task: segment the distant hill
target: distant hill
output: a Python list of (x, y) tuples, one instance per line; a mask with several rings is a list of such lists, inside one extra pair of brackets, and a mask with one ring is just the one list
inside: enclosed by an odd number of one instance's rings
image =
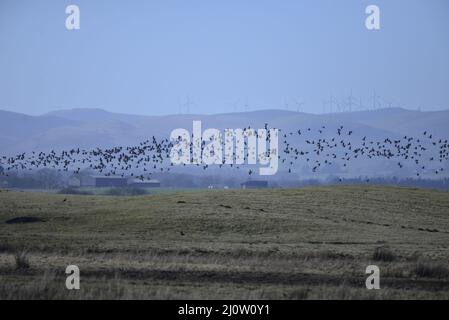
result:
[(390, 109), (383, 109), (372, 111), (365, 111), (349, 113), (338, 113), (333, 115), (334, 119), (342, 121), (351, 121), (367, 125), (374, 128), (381, 129), (401, 135), (413, 135), (417, 136), (422, 134), (426, 130), (431, 132), (436, 136), (445, 137), (445, 138), (449, 136), (449, 110), (425, 112), (402, 109), (403, 108), (392, 108)]
[(0, 110), (0, 148), (3, 154), (7, 154), (52, 148), (91, 147), (102, 147), (116, 145), (133, 145), (153, 135), (161, 137), (168, 137), (171, 130), (182, 127), (191, 130), (192, 120), (202, 120), (204, 128), (211, 127), (220, 129), (246, 127), (262, 128), (266, 122), (272, 127), (288, 130), (295, 130), (308, 127), (314, 128), (324, 125), (331, 127), (342, 125), (353, 130), (355, 134), (360, 136), (367, 135), (372, 137), (412, 135), (417, 136), (427, 130), (440, 137), (449, 137), (449, 111), (422, 112), (396, 108), (371, 111), (366, 111), (317, 115), (281, 110), (263, 110), (259, 111), (210, 115), (191, 115), (145, 116), (113, 113), (99, 109), (77, 109), (56, 111), (40, 116), (33, 116)]
[[(88, 148), (135, 145), (154, 136), (161, 138), (168, 138), (171, 131), (177, 128), (185, 128), (192, 131), (192, 120), (202, 120), (203, 130), (207, 128), (242, 128), (250, 126), (254, 128), (263, 128), (266, 122), (270, 127), (280, 128), (284, 132), (295, 132), (299, 129), (304, 130), (311, 128), (309, 135), (311, 139), (317, 139), (319, 129), (325, 126), (325, 131), (320, 137), (332, 137), (340, 126), (353, 131), (352, 139), (359, 139), (364, 136), (378, 141), (387, 137), (396, 138), (407, 136), (421, 137), (424, 131), (430, 132), (436, 137), (449, 138), (449, 110), (430, 112), (413, 111), (399, 108), (319, 115), (282, 110), (264, 110), (248, 112), (201, 115), (184, 114), (161, 116), (147, 116), (113, 113), (99, 109), (81, 109), (61, 110), (38, 116), (33, 116), (0, 110), (0, 155), (11, 155), (23, 152), (58, 150), (73, 148)], [(383, 165), (372, 170), (386, 169)], [(293, 141), (298, 138), (292, 135)], [(355, 172), (367, 172), (361, 170)]]

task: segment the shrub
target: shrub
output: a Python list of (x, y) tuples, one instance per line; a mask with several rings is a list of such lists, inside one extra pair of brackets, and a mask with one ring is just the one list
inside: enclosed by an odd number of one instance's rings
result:
[(390, 262), (395, 260), (396, 258), (396, 256), (389, 248), (385, 247), (379, 247), (377, 248), (376, 248), (372, 256), (372, 259), (379, 261)]
[(25, 251), (15, 252), (15, 261), (16, 269), (19, 270), (25, 270), (30, 268), (29, 260)]
[(433, 278), (444, 278), (449, 277), (449, 271), (447, 267), (441, 264), (429, 263), (420, 262), (415, 265), (414, 270), (413, 270), (416, 275), (420, 277)]

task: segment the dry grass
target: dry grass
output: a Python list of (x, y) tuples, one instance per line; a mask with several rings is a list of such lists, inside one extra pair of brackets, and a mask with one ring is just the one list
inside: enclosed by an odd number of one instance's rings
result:
[[(0, 192), (0, 275), (0, 299), (183, 299), (410, 299), (449, 299), (449, 276), (447, 272), (449, 233), (449, 198), (447, 193), (427, 190), (357, 186), (341, 186), (291, 190), (242, 190), (187, 192), (136, 197), (110, 197), (11, 192)], [(381, 271), (381, 290), (370, 291), (364, 288), (365, 269), (368, 264), (377, 264)], [(70, 264), (78, 265), (81, 271), (81, 291), (68, 291), (65, 287), (65, 267)], [(42, 222), (9, 224), (3, 222), (21, 216), (42, 218)], [(25, 255), (21, 248), (28, 248)]]

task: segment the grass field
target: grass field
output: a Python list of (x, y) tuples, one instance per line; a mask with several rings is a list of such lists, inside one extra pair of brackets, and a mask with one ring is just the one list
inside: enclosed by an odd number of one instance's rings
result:
[[(126, 197), (67, 195), (0, 190), (0, 299), (124, 299), (131, 298), (154, 299), (443, 299), (449, 299), (449, 193), (429, 190), (370, 186), (338, 186), (278, 190), (215, 190), (167, 193), (144, 196)], [(79, 266), (81, 273), (81, 289), (69, 291), (65, 287), (65, 267), (71, 263)], [(381, 290), (365, 289), (365, 268), (371, 264), (379, 265)], [(38, 221), (25, 223), (16, 217), (34, 217)]]

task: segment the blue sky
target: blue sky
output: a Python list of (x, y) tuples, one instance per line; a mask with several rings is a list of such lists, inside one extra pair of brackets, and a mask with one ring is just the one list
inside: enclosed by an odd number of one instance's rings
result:
[[(372, 104), (369, 99), (375, 89), (386, 105), (426, 110), (449, 109), (449, 0), (409, 0), (379, 1), (347, 0), (343, 1), (321, 0), (302, 1), (298, 0), (217, 0), (159, 1), (41, 0), (0, 0), (0, 109), (33, 114), (42, 114), (52, 110), (83, 107), (95, 107), (117, 112), (143, 114), (169, 114), (187, 111), (186, 103), (189, 98), (191, 113), (214, 113), (273, 108), (296, 110), (295, 101), (303, 101), (302, 111), (318, 113), (323, 112), (323, 103), (331, 94), (340, 99), (348, 96), (351, 89), (358, 103), (360, 97), (364, 106)], [(381, 11), (381, 31), (370, 31), (365, 28), (365, 7), (370, 4), (377, 4)], [(69, 31), (65, 28), (65, 6), (77, 3), (81, 12), (81, 30)]]

